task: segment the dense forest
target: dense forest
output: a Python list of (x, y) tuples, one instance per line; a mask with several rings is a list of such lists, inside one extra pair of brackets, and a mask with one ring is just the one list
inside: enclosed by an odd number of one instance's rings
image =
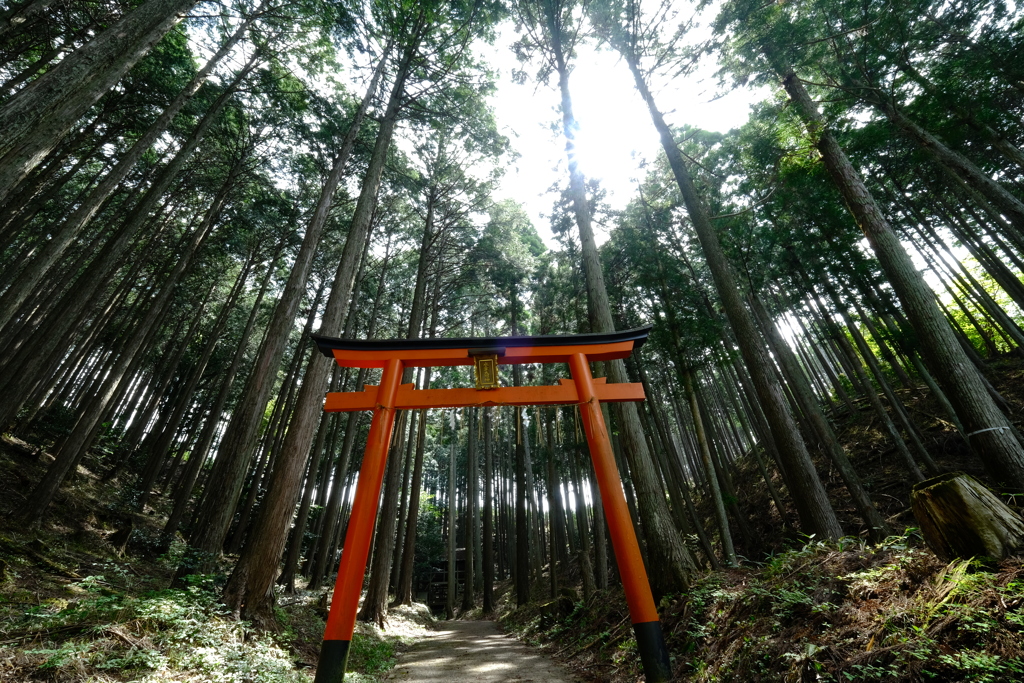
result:
[[(310, 334), (365, 339), (575, 334), (653, 326), (649, 341), (629, 359), (596, 364), (595, 375), (644, 385), (645, 402), (611, 404), (607, 414), (627, 502), (665, 618), (679, 680), (1017, 680), (1024, 675), (1024, 580), (1012, 556), (1024, 550), (1024, 435), (1024, 65), (1024, 13), (1005, 0), (786, 1), (576, 0), (0, 0), (0, 393), (3, 628), (19, 652), (0, 672), (14, 680), (109, 680), (67, 650), (90, 622), (71, 597), (44, 604), (23, 586), (31, 567), (53, 570), (92, 596), (128, 590), (113, 574), (51, 550), (102, 545), (110, 558), (136, 558), (160, 577), (132, 584), (202, 598), (195, 609), (246, 621), (255, 640), (289, 629), (282, 602), (326, 595), (334, 580), (370, 420), (369, 413), (323, 413), (324, 394), (376, 383), (380, 371), (336, 368), (310, 342)], [(383, 626), (397, 607), (423, 601), (436, 574), (459, 552), (466, 580), (447, 582), (440, 617), (509, 610), (509, 626), (544, 641), (586, 632), (593, 680), (638, 680), (639, 664), (599, 605), (621, 602), (620, 582), (576, 407), (401, 411), (396, 421), (359, 620)], [(575, 63), (595, 50), (611, 52), (630, 75), (662, 147), (619, 209), (576, 157)], [(552, 178), (546, 225), (538, 225), (520, 202), (498, 198), (503, 175), (521, 151), (497, 122), (492, 96), (502, 81), (534, 84), (534, 96), (550, 98), (566, 161)], [(972, 631), (946, 590), (915, 616), (849, 630), (861, 659), (792, 625), (840, 623), (839, 594), (885, 566), (908, 571), (895, 593), (956, 579), (986, 594), (988, 622)], [(946, 516), (999, 521), (1003, 553), (936, 548), (910, 507), (913, 486), (961, 471), (980, 507)], [(660, 92), (712, 64), (719, 88), (768, 93), (742, 126), (724, 133), (695, 128)], [(769, 665), (709, 647), (730, 672), (698, 658), (719, 629), (763, 613), (780, 625)], [(190, 679), (188, 660), (123, 656), (100, 672), (111, 680)], [(473, 386), (472, 368), (411, 368), (403, 379), (422, 388)], [(567, 367), (503, 366), (506, 385), (555, 385)], [(486, 62), (498, 34), (515, 36), (506, 71)], [(25, 650), (47, 617), (49, 649)], [(761, 586), (760, 602), (727, 593), (739, 584)], [(792, 598), (795, 573), (821, 589)], [(282, 655), (269, 669), (305, 679)]]

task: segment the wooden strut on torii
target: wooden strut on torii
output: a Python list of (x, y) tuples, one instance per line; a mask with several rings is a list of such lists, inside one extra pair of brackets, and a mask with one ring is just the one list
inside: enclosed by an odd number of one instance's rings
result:
[[(621, 484), (600, 402), (642, 401), (645, 397), (641, 384), (607, 384), (604, 378), (592, 378), (589, 362), (625, 358), (646, 341), (650, 327), (619, 332), (557, 336), (498, 338), (451, 338), (408, 340), (346, 340), (311, 335), (322, 353), (344, 367), (382, 368), (381, 384), (355, 392), (328, 393), (324, 409), (329, 412), (374, 411), (349, 522), (314, 683), (340, 683), (343, 679), (376, 517), (396, 410), (506, 405), (578, 405), (585, 430), (613, 548), (627, 600), (646, 679), (650, 683), (671, 680), (671, 668), (658, 615)], [(529, 363), (568, 363), (573, 377), (553, 386), (498, 387), (496, 366)], [(406, 367), (457, 366), (476, 365), (477, 388), (415, 389), (413, 384), (399, 384)]]

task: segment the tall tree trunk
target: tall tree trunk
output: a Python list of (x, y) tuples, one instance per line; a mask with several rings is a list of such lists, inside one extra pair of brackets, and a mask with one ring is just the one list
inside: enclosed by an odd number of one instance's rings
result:
[[(241, 610), (245, 617), (261, 623), (273, 623), (273, 596), (271, 590), (277, 571), (313, 434), (312, 427), (320, 417), (331, 361), (314, 350), (309, 362), (283, 449), (271, 478), (259, 517), (248, 543), (241, 554), (224, 592), (225, 604), (235, 610)], [(403, 57), (376, 140), (327, 305), (321, 323), (320, 334), (335, 336), (341, 333), (344, 309), (348, 303), (361, 257), (366, 251), (381, 178), (400, 108), (406, 81), (419, 43), (413, 39)]]
[[(228, 322), (229, 316), (244, 289), (252, 264), (251, 256), (240, 271), (235, 284), (221, 308), (206, 340), (202, 353), (181, 390), (181, 394), (166, 419), (161, 418), (159, 422), (163, 425), (162, 431), (156, 430), (151, 433), (152, 447), (144, 446), (143, 451), (149, 451), (149, 458), (136, 486), (140, 495), (135, 509), (143, 510), (160, 469), (160, 465), (166, 457), (173, 443), (186, 412), (193, 402), (195, 391), (218, 344)], [(130, 454), (103, 476), (108, 480), (130, 456)]]
[(406, 463), (403, 456), (407, 453), (406, 432), (410, 411), (402, 411), (396, 421), (395, 434), (388, 457), (387, 471), (374, 540), (373, 553), (369, 563), (369, 583), (366, 590), (366, 596), (358, 615), (359, 620), (375, 623), (382, 628), (386, 620), (391, 567), (394, 556), (397, 521), (397, 510), (402, 478)]
[(171, 122), (206, 80), (215, 67), (231, 50), (244, 35), (253, 20), (249, 19), (243, 22), (234, 33), (208, 61), (189, 83), (165, 109), (100, 182), (67, 218), (52, 232), (52, 236), (39, 253), (23, 270), (17, 281), (0, 297), (0, 330), (4, 327), (18, 308), (54, 265), (128, 174), (142, 156), (168, 128)]
[(464, 531), (466, 540), (465, 547), (465, 577), (461, 610), (465, 613), (475, 608), (474, 585), (474, 576), (475, 572), (474, 559), (475, 544), (477, 540), (474, 533), (476, 516), (477, 490), (477, 462), (478, 458), (477, 447), (477, 417), (475, 408), (469, 408), (467, 424), (467, 473), (466, 502)]
[[(385, 548), (380, 544), (393, 544), (396, 534), (397, 520), (393, 513), (396, 508), (400, 492), (399, 483), (404, 470), (400, 463), (392, 463), (386, 483), (372, 562), (370, 568), (370, 580), (366, 597), (358, 616), (360, 620), (382, 624), (387, 614), (388, 581), (394, 556), (395, 545)], [(433, 207), (434, 187), (428, 188), (428, 209), (425, 224), (407, 331), (407, 338), (418, 338), (423, 327), (423, 320), (427, 307), (426, 287), (428, 280), (428, 269), (431, 259), (431, 248), (437, 236), (434, 230)], [(428, 336), (433, 337), (438, 323), (438, 306), (441, 294), (441, 273), (435, 276), (432, 294), (432, 313)], [(401, 434), (409, 415), (407, 411), (400, 414), (397, 433)], [(412, 368), (407, 368), (403, 374), (402, 383), (410, 383), (414, 377)]]
[(693, 386), (693, 372), (689, 369), (683, 370), (686, 393), (690, 407), (698, 444), (698, 448), (707, 478), (711, 495), (711, 500), (720, 534), (726, 566), (734, 567), (739, 565), (735, 551), (721, 491), (709, 448), (702, 418)]
[(885, 429), (904, 463), (911, 478), (916, 482), (922, 481), (924, 478), (905, 442), (882, 404), (874, 387), (864, 372), (863, 366), (843, 332), (831, 318), (823, 315), (823, 319), (831, 337), (847, 360), (849, 368), (849, 379), (858, 387), (869, 403)]
[(859, 513), (868, 527), (871, 537), (878, 541), (890, 535), (892, 531), (873, 503), (842, 446), (813, 395), (812, 391), (789, 346), (782, 338), (764, 306), (756, 296), (750, 296), (751, 307), (760, 320), (761, 326), (802, 413), (811, 425), (815, 435), (826, 453), (838, 470)]
[(184, 16), (196, 0), (148, 0), (91, 40), (20, 91), (0, 108), (0, 129), (6, 132), (0, 145), (0, 202), (4, 199), (15, 184), (36, 166), (82, 116)]
[[(308, 226), (288, 279), (267, 329), (264, 345), (249, 376), (245, 390), (222, 441), (213, 476), (223, 487), (218, 496), (205, 498), (199, 517), (199, 528), (189, 544), (201, 555), (212, 559), (219, 553), (230, 524), (262, 418), (320, 240), (332, 200), (378, 82), (388, 55), (384, 54), (343, 142), (313, 216)], [(374, 202), (381, 170), (368, 171), (360, 198), (364, 208), (358, 224), (354, 218), (335, 283), (340, 286), (332, 293), (327, 309), (338, 311), (347, 303), (358, 255), (362, 253), (373, 211), (370, 193)], [(394, 127), (405, 79), (406, 66), (399, 74), (383, 119), (370, 165), (382, 166)], [(313, 383), (322, 392), (327, 363), (320, 364), (319, 360), (327, 361), (314, 354), (309, 374), (320, 378)], [(261, 620), (267, 617), (270, 604), (265, 593), (252, 607)], [(261, 583), (270, 576), (267, 590), (272, 585), (280, 551), (261, 574)], [(264, 538), (262, 552), (268, 552), (284, 540)], [(304, 450), (296, 439), (289, 447), (303, 451), (298, 457), (304, 457), (311, 434), (296, 438), (306, 439)], [(305, 429), (313, 418), (310, 411), (292, 424)], [(314, 387), (307, 387), (302, 399), (308, 407)], [(301, 465), (291, 468), (295, 479), (301, 479)], [(241, 599), (237, 582), (230, 587), (236, 599)], [(211, 565), (206, 562), (202, 568), (208, 570)]]
[(454, 410), (451, 414), (452, 439), (449, 454), (447, 486), (447, 507), (446, 514), (447, 544), (446, 561), (447, 571), (447, 584), (445, 608), (445, 618), (449, 620), (453, 619), (455, 615), (455, 596), (457, 588), (456, 518), (455, 482), (456, 472), (456, 457), (458, 442), (458, 430)]
[(37, 331), (43, 342), (21, 350), (13, 361), (23, 370), (23, 374), (12, 376), (3, 388), (4, 397), (0, 404), (0, 425), (8, 424), (23, 404), (32, 388), (32, 378), (51, 353), (57, 348), (73, 325), (76, 316), (96, 305), (94, 296), (116, 269), (125, 253), (132, 245), (132, 240), (146, 224), (150, 213), (178, 175), (228, 101), (257, 63), (255, 54), (210, 108), (168, 165), (160, 173), (137, 204), (132, 208), (123, 225), (105, 245), (101, 252), (58, 305), (59, 314), (51, 314), (43, 327)]
[[(651, 414), (655, 428), (659, 433), (665, 452), (668, 467), (673, 473), (674, 486), (678, 488), (689, 518), (689, 522), (712, 568), (716, 570), (721, 569), (721, 565), (713, 551), (701, 518), (697, 513), (693, 502), (688, 481), (683, 466), (683, 461), (660, 407), (662, 403), (657, 399), (655, 391), (641, 366), (640, 374), (651, 409)], [(680, 509), (679, 516), (684, 513)]]
[[(636, 489), (651, 568), (658, 567), (658, 571), (649, 571), (653, 591), (657, 596), (678, 590), (688, 585), (696, 565), (694, 559), (675, 526), (643, 435), (635, 405), (631, 403), (615, 403), (614, 409), (622, 443)], [(563, 133), (566, 143), (572, 205), (580, 238), (591, 329), (596, 332), (611, 332), (615, 329), (593, 231), (583, 175), (579, 168), (575, 150), (575, 132), (577, 127), (569, 87), (569, 70), (565, 60), (565, 52), (552, 8), (547, 11), (548, 30), (552, 41), (552, 53), (555, 61), (561, 98)], [(621, 359), (607, 362), (608, 381), (615, 383), (629, 382)]]
[(493, 593), (495, 573), (494, 538), (495, 533), (493, 520), (494, 506), (493, 427), (491, 417), (491, 407), (484, 407), (483, 412), (484, 454), (484, 497), (483, 520), (483, 614), (491, 614), (494, 610), (494, 597)]
[[(962, 178), (968, 184), (986, 197), (1002, 211), (1019, 233), (1024, 233), (1024, 203), (965, 157), (947, 146), (940, 140), (908, 117), (887, 98), (872, 103), (900, 130), (913, 140), (927, 154)], [(787, 73), (783, 78), (790, 78)], [(804, 86), (798, 82), (800, 88)]]
[(561, 560), (565, 550), (564, 529), (560, 523), (561, 501), (556, 492), (561, 488), (557, 483), (557, 478), (552, 449), (546, 449), (545, 456), (545, 485), (549, 523), (549, 562), (548, 566), (549, 582), (549, 597), (553, 599), (557, 597), (559, 592), (559, 573), (562, 569)]
[(286, 434), (295, 409), (296, 396), (303, 359), (308, 352), (307, 339), (320, 312), (320, 302), (327, 283), (323, 280), (318, 287), (309, 308), (305, 323), (287, 368), (269, 425), (263, 435), (261, 445), (256, 449), (259, 454), (258, 464), (250, 479), (250, 485), (241, 504), (236, 509), (238, 520), (223, 546), (226, 553), (235, 554), (241, 549), (256, 502), (282, 450)]
[(799, 115), (822, 155), (826, 169), (842, 195), (851, 213), (864, 233), (898, 297), (920, 341), (919, 349), (930, 371), (939, 381), (968, 432), (968, 440), (996, 481), (1019, 488), (1024, 488), (1024, 447), (1017, 441), (1011, 423), (995, 404), (938, 308), (934, 294), (916, 268), (888, 222), (883, 216), (865, 184), (846, 156), (801, 82), (791, 68), (776, 64), (776, 69)]
[[(516, 544), (515, 562), (516, 572), (514, 577), (515, 583), (516, 605), (521, 606), (527, 604), (531, 598), (530, 545), (531, 536), (529, 524), (529, 511), (528, 498), (531, 494), (527, 485), (527, 473), (526, 450), (524, 442), (525, 436), (522, 424), (522, 413), (520, 407), (514, 407), (515, 435), (515, 522)], [(515, 366), (516, 371), (520, 366)]]
[[(358, 429), (359, 414), (354, 412), (348, 415), (342, 449), (336, 466), (332, 488), (324, 514), (324, 524), (317, 542), (315, 551), (310, 551), (314, 558), (311, 564), (309, 590), (317, 589), (321, 586), (325, 576), (326, 566), (332, 555), (332, 540), (339, 528), (344, 480), (352, 454)], [(379, 318), (378, 313), (383, 300), (382, 294), (390, 259), (389, 251), (381, 264), (376, 290), (378, 294), (368, 318), (367, 338), (374, 338)], [(367, 369), (359, 369), (354, 386), (361, 387), (365, 380)], [(354, 309), (350, 314), (347, 330), (355, 330)]]
[[(421, 410), (417, 426), (413, 469), (409, 497), (409, 505), (399, 575), (396, 588), (395, 604), (411, 605), (414, 598), (413, 585), (416, 541), (425, 448), (427, 411)], [(432, 368), (427, 368), (423, 382), (423, 387), (428, 388)]]
[(420, 413), (411, 411), (409, 419), (411, 423), (402, 458), (403, 465), (402, 472), (402, 482), (399, 491), (399, 506), (396, 525), (395, 544), (389, 582), (389, 588), (396, 596), (404, 549), (405, 536), (409, 504), (407, 493), (412, 475), (415, 445), (417, 440), (418, 420)]
[[(329, 415), (325, 413), (322, 417), (312, 449), (312, 457), (308, 459), (307, 470), (298, 512), (293, 526), (289, 543), (284, 562), (283, 570), (278, 582), (284, 585), (287, 593), (292, 594), (296, 593), (295, 578), (312, 500), (312, 495), (317, 482), (317, 478), (320, 468), (320, 462), (324, 455), (324, 444), (331, 420)], [(322, 481), (320, 486), (326, 486), (326, 481)], [(335, 375), (340, 374), (335, 367)]]
[(210, 233), (223, 205), (223, 198), (218, 198), (219, 202), (211, 208), (206, 218), (195, 231), (188, 245), (169, 274), (127, 343), (116, 366), (105, 380), (105, 389), (91, 400), (70, 434), (56, 455), (56, 459), (35, 489), (22, 513), (23, 517), (33, 525), (38, 524), (61, 484), (67, 475), (77, 464), (98, 434), (102, 419), (119, 389), (124, 389), (123, 382), (132, 364), (150, 336), (155, 330), (158, 319), (163, 314), (178, 283), (191, 264), (193, 257)]
[(637, 88), (647, 105), (693, 224), (728, 319), (751, 377), (780, 455), (785, 464), (786, 477), (805, 532), (817, 534), (820, 538), (833, 539), (842, 536), (842, 530), (775, 376), (750, 314), (744, 306), (733, 275), (704, 202), (699, 198), (686, 163), (662, 114), (657, 108), (635, 57), (626, 53), (626, 58)]
[(221, 379), (219, 390), (211, 405), (209, 414), (190, 454), (188, 463), (174, 491), (174, 505), (162, 532), (162, 543), (168, 544), (177, 532), (184, 515), (194, 487), (213, 441), (235, 377), (243, 359), (265, 295), (275, 271), (285, 243), (282, 239), (270, 261), (244, 328), (239, 338), (238, 343), (230, 364)]

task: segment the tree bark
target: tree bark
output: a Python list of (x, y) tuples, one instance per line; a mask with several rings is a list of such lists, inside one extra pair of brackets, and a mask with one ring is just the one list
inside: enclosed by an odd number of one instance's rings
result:
[[(159, 463), (163, 462), (169, 451), (187, 410), (192, 404), (195, 392), (209, 361), (218, 345), (228, 321), (229, 316), (244, 289), (252, 264), (251, 256), (240, 271), (235, 284), (221, 308), (204, 345), (202, 353), (181, 390), (180, 395), (166, 419), (161, 418), (159, 422), (163, 425), (162, 431), (151, 433), (152, 447), (144, 446), (143, 450), (149, 451), (147, 466), (140, 475), (136, 487), (139, 493), (136, 510), (143, 510), (159, 471)], [(104, 479), (109, 479), (108, 475), (104, 475)]]
[(5, 134), (0, 150), (0, 201), (4, 199), (17, 182), (36, 166), (82, 116), (140, 59), (179, 21), (196, 0), (148, 0), (64, 59), (56, 66), (21, 90), (0, 108), (0, 128)]
[[(277, 571), (313, 434), (312, 428), (321, 413), (330, 360), (313, 350), (301, 388), (282, 452), (271, 478), (260, 514), (248, 544), (244, 549), (224, 591), (225, 604), (257, 623), (274, 624), (272, 587)], [(344, 309), (350, 298), (359, 262), (367, 247), (381, 178), (396, 123), (413, 57), (419, 42), (412, 40), (403, 57), (376, 140), (327, 305), (321, 321), (320, 334), (335, 336), (341, 333)]]
[(465, 547), (465, 577), (461, 609), (464, 614), (475, 608), (474, 585), (474, 551), (477, 540), (474, 533), (476, 514), (477, 490), (477, 421), (476, 408), (469, 408), (467, 426), (467, 496), (465, 514), (464, 532), (466, 540)]
[[(318, 589), (324, 581), (326, 565), (331, 555), (331, 548), (337, 527), (340, 521), (342, 497), (344, 482), (358, 430), (359, 414), (354, 412), (348, 415), (342, 448), (336, 467), (331, 492), (324, 513), (324, 523), (317, 541), (311, 566), (309, 590)], [(367, 338), (374, 338), (379, 320), (378, 314), (383, 301), (382, 294), (391, 258), (391, 252), (387, 251), (380, 267), (373, 307), (368, 317)], [(346, 325), (346, 337), (355, 329), (355, 310), (351, 310)], [(359, 369), (355, 382), (356, 387), (362, 387), (366, 377), (367, 369)]]
[(953, 472), (929, 479), (916, 485), (911, 496), (912, 509), (928, 546), (942, 559), (947, 561), (957, 558), (989, 557), (1000, 560), (1024, 551), (1024, 520), (990, 491), (970, 476), (960, 472)]
[(695, 429), (701, 461), (704, 467), (711, 495), (710, 496), (723, 547), (723, 554), (726, 566), (737, 567), (738, 563), (723, 499), (716, 472), (709, 450), (703, 422), (693, 387), (693, 372), (686, 368), (684, 375), (686, 393)]
[[(250, 484), (242, 502), (235, 510), (238, 520), (224, 544), (224, 552), (231, 554), (237, 554), (242, 546), (257, 499), (269, 477), (282, 450), (290, 422), (295, 410), (297, 390), (304, 357), (308, 352), (307, 339), (318, 317), (322, 296), (327, 285), (326, 281), (321, 281), (310, 304), (305, 323), (285, 373), (269, 424), (256, 451), (259, 455), (256, 468), (249, 478)], [(317, 431), (314, 425), (310, 425), (310, 430)]]
[(253, 20), (249, 19), (242, 23), (235, 32), (207, 62), (191, 81), (164, 110), (91, 192), (88, 196), (52, 233), (52, 237), (34, 259), (22, 271), (18, 279), (0, 298), (0, 330), (6, 325), (13, 314), (50, 270), (124, 179), (142, 156), (167, 129), (171, 122), (206, 80), (215, 67), (231, 50), (244, 35)]
[(406, 465), (404, 456), (407, 452), (406, 431), (410, 411), (402, 411), (399, 415), (395, 429), (395, 434), (388, 458), (387, 474), (374, 537), (374, 546), (369, 568), (369, 580), (362, 606), (357, 616), (359, 620), (374, 623), (381, 627), (385, 625), (387, 614), (388, 596), (391, 568), (394, 557), (397, 521), (397, 509), (401, 488), (402, 476)]
[(825, 123), (802, 83), (791, 69), (775, 67), (793, 104), (821, 153), (827, 171), (843, 197), (851, 213), (864, 233), (898, 297), (920, 341), (920, 350), (927, 366), (940, 383), (968, 431), (968, 440), (996, 481), (1024, 489), (1024, 448), (1017, 440), (1006, 417), (995, 404), (938, 308), (934, 294), (916, 268), (888, 222), (882, 215), (871, 194)]
[(446, 524), (447, 530), (446, 574), (447, 582), (445, 609), (445, 619), (450, 620), (455, 617), (455, 599), (457, 588), (456, 518), (455, 482), (456, 474), (456, 456), (458, 441), (458, 429), (454, 411), (451, 414), (451, 424), (452, 432), (448, 463)]
[[(219, 496), (205, 498), (197, 534), (189, 543), (201, 556), (214, 557), (219, 554), (236, 505), (258, 430), (309, 274), (323, 230), (331, 202), (382, 70), (387, 58), (385, 54), (349, 129), (309, 225), (266, 333), (265, 342), (249, 376), (246, 388), (221, 443), (220, 452), (211, 477), (223, 487)], [(367, 172), (360, 198), (363, 208), (357, 224), (354, 216), (342, 259), (344, 266), (339, 268), (328, 305), (328, 310), (339, 311), (347, 303), (358, 255), (362, 253), (373, 211), (370, 201), (375, 201), (381, 170)], [(404, 90), (404, 72), (400, 72), (382, 122), (370, 164), (381, 167), (393, 132), (399, 101)], [(328, 360), (314, 354), (308, 375), (320, 379), (313, 383), (321, 393)], [(259, 581), (271, 587), (280, 553), (278, 548), (276, 557), (263, 559), (272, 566), (263, 568)], [(265, 591), (253, 606), (262, 622), (268, 617), (270, 606)], [(291, 441), (289, 456), (302, 449), (299, 458), (304, 457), (311, 434)], [(263, 553), (271, 552), (275, 544), (283, 544), (283, 539), (264, 539)], [(311, 411), (299, 420), (295, 428), (306, 428), (313, 418)], [(241, 605), (240, 587), (238, 583), (230, 586), (234, 597)], [(310, 406), (313, 386), (305, 388), (303, 400)], [(290, 469), (293, 479), (302, 477), (300, 465)], [(306, 439), (304, 450), (298, 439)], [(278, 520), (275, 525), (287, 524)]]
[(785, 467), (786, 478), (805, 531), (826, 539), (842, 537), (842, 530), (778, 383), (770, 367), (764, 346), (758, 336), (750, 314), (743, 305), (733, 274), (723, 251), (706, 206), (698, 196), (685, 161), (663, 116), (656, 106), (635, 58), (625, 55), (634, 78), (635, 85), (647, 105), (692, 221), (727, 316), (752, 379), (763, 411)]
[(759, 318), (767, 339), (787, 381), (790, 385), (801, 411), (812, 427), (824, 450), (839, 471), (859, 513), (868, 527), (870, 536), (879, 542), (893, 532), (873, 503), (834, 432), (813, 395), (811, 389), (790, 348), (782, 338), (764, 306), (756, 297), (751, 296), (752, 309)]
[(56, 309), (60, 314), (52, 314), (38, 332), (42, 342), (20, 350), (15, 359), (24, 374), (13, 375), (3, 388), (4, 397), (0, 404), (0, 426), (9, 423), (23, 404), (33, 386), (32, 379), (46, 359), (58, 347), (74, 324), (75, 317), (97, 304), (94, 295), (112, 274), (124, 254), (133, 245), (132, 240), (146, 224), (150, 213), (170, 186), (243, 80), (257, 64), (255, 54), (210, 108), (168, 165), (164, 167), (138, 203), (132, 208), (123, 225), (105, 245), (101, 252), (77, 281), (74, 287), (62, 298)]
[(484, 407), (483, 412), (484, 454), (484, 497), (483, 520), (483, 614), (491, 614), (494, 610), (494, 598), (493, 593), (495, 568), (494, 545), (493, 505), (494, 495), (493, 440), (493, 427), (491, 417), (491, 407)]
[[(645, 539), (652, 566), (660, 568), (657, 572), (649, 571), (654, 594), (658, 596), (687, 587), (695, 567), (695, 562), (674, 524), (643, 435), (635, 405), (631, 403), (615, 403), (614, 408), (625, 453), (637, 492)], [(576, 125), (569, 88), (569, 70), (565, 60), (566, 52), (561, 40), (561, 31), (550, 5), (546, 5), (547, 11), (546, 21), (560, 89), (563, 130), (566, 146), (572, 203), (580, 239), (591, 329), (596, 332), (609, 332), (615, 329), (593, 231), (583, 175), (579, 168), (575, 150), (575, 135)], [(609, 381), (615, 383), (629, 382), (622, 361), (608, 361), (607, 366)]]
[(217, 395), (213, 401), (207, 418), (193, 448), (185, 469), (174, 491), (174, 505), (162, 532), (162, 542), (168, 544), (176, 533), (183, 518), (194, 487), (213, 441), (235, 377), (243, 359), (265, 295), (278, 263), (285, 241), (281, 240), (274, 255), (270, 260), (265, 274), (229, 366), (221, 379)]
[(194, 232), (188, 245), (165, 280), (120, 356), (119, 362), (106, 379), (103, 391), (91, 400), (70, 434), (56, 455), (56, 459), (35, 489), (22, 513), (25, 520), (34, 526), (40, 522), (47, 508), (67, 474), (74, 468), (98, 434), (102, 419), (119, 389), (123, 388), (122, 383), (133, 361), (155, 329), (156, 322), (163, 313), (178, 282), (190, 266), (193, 257), (210, 233), (222, 204), (212, 207), (206, 218)]

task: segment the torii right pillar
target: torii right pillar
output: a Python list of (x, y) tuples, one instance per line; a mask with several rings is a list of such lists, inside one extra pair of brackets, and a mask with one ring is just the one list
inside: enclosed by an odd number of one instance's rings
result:
[(661, 683), (672, 680), (671, 666), (662, 628), (625, 498), (608, 433), (587, 358), (584, 353), (574, 353), (568, 360), (577, 391), (580, 411), (600, 491), (607, 524), (624, 589), (646, 681)]

